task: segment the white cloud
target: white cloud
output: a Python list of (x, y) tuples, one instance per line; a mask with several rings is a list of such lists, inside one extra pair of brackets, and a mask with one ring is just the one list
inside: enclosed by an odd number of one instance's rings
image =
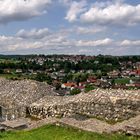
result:
[(87, 1), (83, 0), (79, 2), (75, 1), (71, 2), (69, 12), (68, 10), (66, 17), (64, 18), (70, 22), (73, 22), (77, 20), (77, 18), (79, 15), (80, 14), (86, 10), (85, 6), (88, 4), (85, 2)]
[(43, 44), (41, 42), (37, 41), (32, 41), (23, 39), (18, 37), (8, 36), (0, 36), (0, 48), (1, 52), (6, 51), (14, 51), (21, 50), (21, 51), (23, 50), (34, 49), (42, 47)]
[(96, 40), (92, 41), (94, 40), (85, 41), (81, 40), (77, 41), (76, 47), (77, 46), (85, 46), (90, 47), (103, 46), (111, 45), (113, 41), (112, 39), (106, 38), (102, 40)]
[[(131, 51), (132, 49), (132, 54), (137, 54), (140, 50), (140, 40), (126, 40), (128, 39), (118, 41), (108, 38), (92, 40), (92, 39), (87, 40), (79, 39), (71, 39), (64, 33), (60, 31), (55, 32), (51, 32), (47, 34), (48, 29), (47, 28), (42, 28), (44, 29), (34, 29), (30, 31), (20, 30), (17, 34), (16, 36), (0, 36), (0, 53), (6, 52), (6, 53), (10, 52), (11, 53), (22, 53), (23, 51), (27, 53), (30, 52), (34, 53), (39, 51), (42, 53), (53, 51), (51, 52), (56, 53), (74, 53), (74, 54), (78, 53), (95, 54), (99, 53), (106, 54), (113, 54), (117, 55), (131, 53), (130, 49)], [(47, 29), (46, 30), (45, 35), (44, 34), (45, 29)], [(43, 33), (44, 37), (39, 37), (42, 36)], [(41, 31), (42, 34), (40, 34)], [(35, 35), (32, 34), (34, 33)], [(19, 36), (17, 35), (20, 34)]]
[(123, 0), (112, 1), (106, 0), (108, 1), (100, 1), (90, 4), (86, 5), (85, 3), (78, 2), (74, 2), (72, 3), (70, 8), (68, 11), (66, 19), (71, 22), (78, 20), (85, 23), (103, 25), (109, 25), (107, 24), (117, 25), (130, 26), (135, 25), (140, 23), (140, 4), (136, 5), (133, 5), (125, 3)]
[(40, 0), (42, 1), (36, 0), (12, 0), (14, 1), (10, 0), (1, 0), (0, 3), (0, 23), (2, 24), (7, 23), (13, 21), (20, 21), (29, 19), (33, 17), (38, 16), (46, 12), (46, 10), (45, 12), (47, 6), (51, 3), (51, 0)]
[(128, 25), (133, 25), (140, 22), (140, 5), (134, 6), (126, 4), (112, 4), (106, 7), (100, 8), (102, 7), (94, 7), (90, 9), (82, 15), (81, 16), (81, 20), (85, 22), (91, 23), (104, 24), (111, 24)]
[(80, 48), (79, 53), (83, 54), (84, 52), (84, 54), (90, 52), (90, 50), (85, 49), (81, 49)]
[(45, 28), (41, 29), (33, 29), (29, 31), (27, 31), (23, 29), (21, 29), (21, 30), (17, 32), (16, 36), (23, 38), (34, 39), (40, 39), (48, 35), (49, 33), (49, 29), (48, 28)]
[(76, 30), (78, 34), (93, 34), (101, 32), (106, 30), (106, 28), (104, 27), (94, 27), (90, 26), (86, 27), (80, 27), (80, 26), (75, 29)]
[(140, 40), (125, 40), (123, 41), (122, 41), (120, 45), (123, 46), (139, 46), (140, 48)]

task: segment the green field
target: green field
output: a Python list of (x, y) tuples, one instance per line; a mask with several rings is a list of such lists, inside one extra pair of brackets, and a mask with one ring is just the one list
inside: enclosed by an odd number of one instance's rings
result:
[(72, 128), (68, 127), (64, 127), (51, 125), (47, 125), (40, 128), (29, 131), (10, 132), (0, 133), (0, 140), (140, 140), (140, 139), (135, 137), (122, 135), (110, 135), (104, 134), (102, 135), (90, 132), (87, 132)]
[(20, 61), (12, 59), (0, 59), (0, 63), (15, 63), (15, 64), (20, 62)]
[(131, 80), (138, 80), (138, 78), (134, 77), (130, 78), (121, 78), (115, 79), (115, 83), (120, 84), (129, 84), (131, 78)]
[(115, 79), (115, 83), (120, 84), (128, 84), (130, 80), (129, 78), (117, 78), (119, 79)]

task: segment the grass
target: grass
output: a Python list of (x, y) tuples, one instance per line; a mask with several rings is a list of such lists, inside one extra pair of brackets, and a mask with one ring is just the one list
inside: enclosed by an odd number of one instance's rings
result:
[(127, 136), (123, 135), (116, 134), (112, 135), (103, 134), (101, 135), (96, 133), (88, 132), (76, 129), (70, 127), (66, 127), (51, 125), (45, 125), (47, 126), (40, 127), (40, 128), (29, 131), (10, 132), (0, 133), (0, 140), (140, 140), (138, 137)]
[(32, 75), (28, 75), (16, 74), (0, 74), (0, 77), (8, 79), (16, 79), (20, 80), (27, 79), (32, 79), (34, 77)]
[(17, 76), (18, 75), (10, 74), (0, 74), (0, 77), (7, 78), (5, 79), (16, 78)]
[(131, 80), (137, 80), (139, 78), (133, 77), (129, 78), (121, 78), (115, 79), (115, 83), (120, 84), (129, 84), (131, 78)]
[(0, 59), (0, 63), (15, 63), (15, 64), (20, 62), (20, 61), (12, 59)]
[(119, 79), (115, 79), (115, 83), (122, 84), (128, 84), (130, 80), (129, 78), (117, 78)]
[(16, 74), (0, 74), (0, 77), (8, 79), (15, 79), (20, 80), (27, 79), (27, 77), (25, 76), (20, 75)]

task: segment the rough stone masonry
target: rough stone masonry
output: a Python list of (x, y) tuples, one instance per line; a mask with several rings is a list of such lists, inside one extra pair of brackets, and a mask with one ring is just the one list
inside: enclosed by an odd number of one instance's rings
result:
[(111, 89), (105, 90), (101, 89), (97, 89), (92, 91), (88, 93), (82, 93), (78, 95), (72, 96), (66, 96), (62, 97), (56, 96), (46, 96), (38, 101), (30, 105), (29, 109), (30, 115), (39, 118), (45, 118), (50, 116), (59, 118), (64, 117), (77, 117), (75, 116), (82, 117), (86, 117), (84, 116), (91, 118), (93, 117), (106, 120), (109, 121), (122, 121), (131, 118), (140, 114), (140, 90), (120, 90), (122, 89), (115, 90)]
[(101, 119), (117, 121), (124, 120), (131, 118), (140, 114), (140, 90), (116, 90), (110, 89), (106, 90), (100, 89), (94, 90), (88, 93), (82, 93), (78, 95), (72, 96), (56, 96), (57, 94), (53, 92), (50, 86), (45, 83), (29, 80), (18, 80), (14, 81), (5, 79), (0, 77), (0, 119), (7, 120), (15, 119), (21, 117), (26, 117), (27, 113), (32, 116), (39, 118), (54, 117), (58, 118), (65, 117), (79, 118), (82, 119), (86, 117), (91, 118), (97, 118)]
[(26, 117), (27, 110), (26, 108), (31, 104), (34, 102), (35, 102), (47, 95), (52, 96), (56, 95), (55, 94), (51, 89), (51, 87), (45, 83), (29, 80), (17, 80), (13, 81), (11, 80), (7, 80), (3, 78), (0, 78), (0, 121), (4, 120), (8, 120), (15, 119), (21, 117)]

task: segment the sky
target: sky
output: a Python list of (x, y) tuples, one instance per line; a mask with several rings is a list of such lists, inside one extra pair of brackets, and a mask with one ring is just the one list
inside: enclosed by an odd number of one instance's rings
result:
[(77, 54), (96, 55), (100, 54), (107, 55), (140, 55), (140, 0), (13, 0), (0, 0), (0, 54)]

